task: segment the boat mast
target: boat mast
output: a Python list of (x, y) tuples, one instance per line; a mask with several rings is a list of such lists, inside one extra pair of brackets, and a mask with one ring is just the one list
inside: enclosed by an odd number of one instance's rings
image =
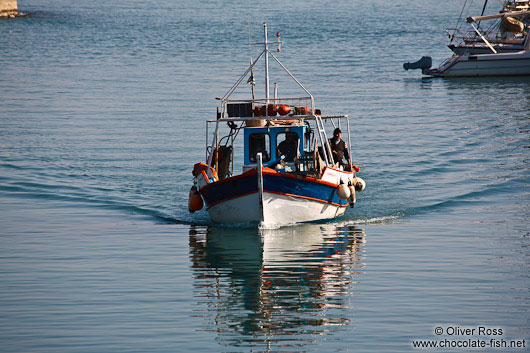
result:
[[(267, 31), (267, 23), (265, 22), (263, 23), (264, 31), (264, 43), (265, 49), (264, 47), (265, 59), (265, 89), (266, 103), (268, 107), (269, 101), (269, 63), (268, 58), (269, 50), (268, 52)], [(268, 108), (266, 108), (267, 112)]]
[[(485, 0), (481, 14), (481, 16), (483, 16), (488, 2), (488, 0)], [(477, 28), (480, 28), (481, 21), (480, 23), (479, 21)]]

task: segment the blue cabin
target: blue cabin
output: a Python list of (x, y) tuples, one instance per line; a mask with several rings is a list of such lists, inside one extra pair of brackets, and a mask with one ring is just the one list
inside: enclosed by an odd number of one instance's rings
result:
[(310, 141), (310, 134), (307, 125), (286, 125), (282, 126), (248, 127), (244, 128), (244, 166), (254, 165), (257, 163), (256, 156), (261, 151), (264, 165), (268, 166), (276, 164), (282, 159), (282, 155), (284, 156), (283, 160), (288, 163), (293, 162), (297, 156), (301, 155), (309, 151)]

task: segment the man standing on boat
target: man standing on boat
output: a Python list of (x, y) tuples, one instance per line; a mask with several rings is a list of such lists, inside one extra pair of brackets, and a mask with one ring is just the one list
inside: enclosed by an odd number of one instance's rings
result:
[[(346, 142), (341, 139), (342, 133), (339, 127), (334, 130), (333, 136), (330, 140), (330, 145), (333, 156), (334, 163), (339, 163), (339, 165), (343, 166), (345, 170), (349, 170), (351, 164), (350, 157)], [(348, 162), (344, 164), (343, 159), (345, 157)]]

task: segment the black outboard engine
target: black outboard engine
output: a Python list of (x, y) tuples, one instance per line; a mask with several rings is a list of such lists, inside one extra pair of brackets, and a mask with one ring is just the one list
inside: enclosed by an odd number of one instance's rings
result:
[(403, 68), (406, 70), (413, 69), (430, 69), (432, 65), (432, 58), (428, 56), (423, 56), (420, 60), (411, 63), (409, 62), (403, 64)]

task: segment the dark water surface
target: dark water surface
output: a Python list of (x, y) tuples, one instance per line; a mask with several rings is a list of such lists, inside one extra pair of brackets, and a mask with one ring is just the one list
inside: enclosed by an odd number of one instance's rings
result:
[[(435, 64), (450, 56), (443, 30), (455, 25), (462, 5), (459, 1), (393, 2), (226, 1), (90, 2), (27, 0), (18, 5), (29, 16), (0, 22), (0, 352), (173, 352), (178, 351), (409, 352), (415, 339), (469, 339), (464, 335), (434, 335), (434, 327), (503, 328), (502, 336), (471, 336), (475, 339), (530, 340), (530, 225), (530, 78), (452, 79), (421, 79), (418, 72), (403, 72), (401, 63), (432, 54)], [(352, 119), (354, 159), (368, 185), (355, 206), (338, 222), (261, 230), (215, 226), (204, 211), (191, 215), (186, 211), (192, 164), (204, 160), (204, 120), (215, 118), (216, 97), (224, 94), (249, 62), (247, 21), (250, 17), (253, 38), (261, 39), (261, 23), (267, 20), (271, 34), (280, 31), (285, 42), (279, 57), (315, 96), (317, 106), (327, 114), (349, 114)], [(290, 89), (280, 81), (280, 93)]]

